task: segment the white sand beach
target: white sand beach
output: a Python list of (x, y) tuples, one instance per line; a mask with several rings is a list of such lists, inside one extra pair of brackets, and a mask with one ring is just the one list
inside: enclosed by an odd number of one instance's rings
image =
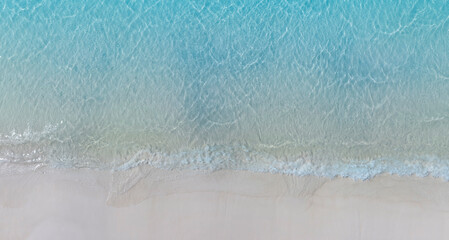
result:
[(0, 240), (381, 240), (449, 240), (449, 1), (302, 1), (280, 0), (258, 1), (189, 1), (0, 0)]
[(366, 181), (337, 178), (332, 180), (318, 177), (301, 177), (260, 173), (229, 171), (219, 171), (211, 173), (191, 171), (171, 171), (142, 167), (116, 173), (88, 170), (63, 170), (43, 168), (19, 174), (4, 174), (0, 176), (0, 240), (101, 239), (317, 239), (449, 239), (449, 183), (439, 179), (383, 175)]

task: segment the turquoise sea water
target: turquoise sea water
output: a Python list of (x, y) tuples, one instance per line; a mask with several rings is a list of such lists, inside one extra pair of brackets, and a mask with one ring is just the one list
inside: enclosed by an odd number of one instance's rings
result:
[(338, 175), (365, 179), (382, 172), (424, 175), (430, 174), (449, 179), (449, 1), (291, 1), (287, 0), (261, 1), (111, 1), (1, 0), (0, 5), (0, 162), (61, 167), (82, 167), (120, 170), (146, 164), (164, 168), (217, 169), (232, 169), (305, 175), (334, 176)]

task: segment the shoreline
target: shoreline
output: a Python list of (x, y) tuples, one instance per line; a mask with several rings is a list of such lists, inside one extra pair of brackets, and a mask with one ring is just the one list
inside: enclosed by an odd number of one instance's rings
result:
[(184, 170), (180, 171), (171, 171), (142, 166), (127, 171), (115, 172), (80, 169), (63, 169), (41, 168), (34, 171), (0, 176), (0, 239), (299, 239), (449, 239), (449, 182), (431, 177), (395, 176), (386, 174), (364, 181), (341, 178), (332, 179), (310, 176), (301, 177), (276, 174), (225, 170), (210, 172)]

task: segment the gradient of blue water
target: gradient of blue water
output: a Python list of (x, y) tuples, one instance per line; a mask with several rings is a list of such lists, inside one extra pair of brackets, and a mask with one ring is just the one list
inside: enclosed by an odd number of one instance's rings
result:
[(449, 168), (449, 20), (449, 1), (285, 1), (148, 1), (51, 1), (0, 1), (0, 160), (8, 162), (29, 162), (72, 167), (124, 168), (143, 163), (172, 168), (183, 167), (215, 169), (224, 168), (291, 173), (295, 174), (344, 175), (363, 178), (381, 172), (432, 174), (440, 176)]

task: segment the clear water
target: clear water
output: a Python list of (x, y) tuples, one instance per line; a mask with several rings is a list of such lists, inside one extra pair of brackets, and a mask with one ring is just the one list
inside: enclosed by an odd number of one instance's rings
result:
[(382, 172), (403, 174), (432, 175), (449, 179), (449, 1), (291, 1), (287, 0), (261, 1), (110, 1), (2, 0), (0, 4), (0, 162), (19, 164), (37, 164), (58, 167), (83, 167), (120, 170), (145, 164), (166, 168), (231, 169), (304, 175), (337, 176), (368, 178)]

